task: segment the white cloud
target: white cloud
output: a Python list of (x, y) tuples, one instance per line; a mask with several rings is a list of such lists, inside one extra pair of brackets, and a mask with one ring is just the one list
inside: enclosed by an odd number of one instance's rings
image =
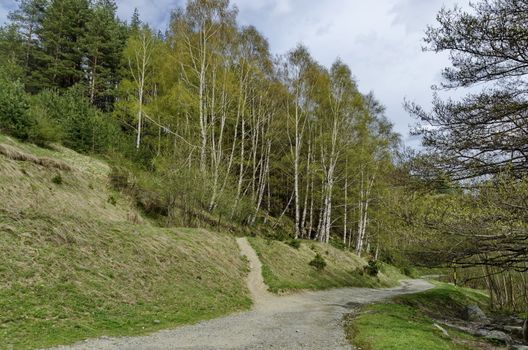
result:
[(393, 23), (395, 25), (401, 25), (410, 33), (417, 33), (415, 32), (423, 33), (423, 29), (428, 25), (432, 24), (435, 20), (435, 16), (438, 11), (444, 5), (450, 5), (455, 3), (455, 0), (429, 0), (425, 1), (421, 0), (398, 0), (393, 2), (390, 12), (394, 16)]
[(9, 12), (16, 6), (16, 3), (12, 0), (3, 0), (0, 4), (0, 26), (4, 25), (7, 21), (7, 17)]
[(118, 7), (118, 15), (121, 19), (129, 21), (135, 8), (139, 9), (140, 18), (142, 21), (150, 24), (157, 29), (165, 30), (168, 24), (172, 10), (185, 4), (185, 0), (116, 0)]

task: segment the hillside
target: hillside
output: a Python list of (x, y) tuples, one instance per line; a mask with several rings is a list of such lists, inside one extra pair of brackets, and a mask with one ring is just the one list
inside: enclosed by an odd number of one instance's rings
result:
[(196, 321), (247, 308), (251, 305), (245, 282), (247, 265), (240, 257), (234, 237), (195, 229), (161, 229), (146, 222), (127, 199), (108, 187), (109, 167), (105, 162), (78, 154), (65, 148), (43, 149), (0, 136), (0, 258), (3, 262), (0, 267), (0, 348), (12, 346), (16, 349), (43, 347), (101, 335), (136, 334)]
[[(0, 135), (0, 258), (5, 262), (0, 268), (0, 349), (11, 345), (17, 349), (45, 347), (103, 335), (133, 335), (198, 321), (249, 308), (251, 303), (246, 285), (247, 263), (241, 256), (233, 236), (200, 229), (159, 227), (150, 219), (144, 218), (131, 199), (112, 188), (109, 183), (110, 166), (102, 160), (82, 155), (61, 146), (42, 148)], [(252, 238), (251, 243), (263, 261), (263, 276), (271, 291), (276, 292), (350, 286), (391, 286), (402, 276), (394, 272), (371, 277), (362, 273), (366, 260), (328, 245), (303, 241), (298, 249), (279, 241)], [(328, 266), (321, 272), (308, 264), (318, 251), (324, 258)]]
[[(528, 95), (524, 86), (527, 76), (528, 2), (516, 0), (478, 0), (438, 8), (431, 1), (421, 6), (364, 3), (337, 7), (329, 2), (318, 2), (317, 7), (279, 1), (247, 7), (234, 0), (177, 0), (153, 7), (147, 1), (132, 7), (129, 0), (4, 0), (0, 29), (0, 135), (0, 155), (0, 258), (7, 262), (0, 267), (0, 334), (20, 347), (52, 344), (104, 333), (137, 333), (248, 308), (250, 303), (244, 281), (249, 264), (242, 259), (232, 236), (243, 238), (258, 254), (264, 281), (275, 295), (344, 287), (380, 287), (396, 285), (403, 273), (413, 275), (414, 268), (449, 269), (445, 282), (488, 291), (490, 308), (521, 319), (528, 309), (528, 175)], [(442, 60), (415, 54), (421, 49), (449, 58)], [(285, 36), (279, 28), (290, 28), (293, 22), (297, 29)], [(428, 100), (424, 86), (434, 87)], [(523, 339), (528, 344), (528, 319)], [(322, 21), (312, 24), (315, 11)], [(350, 21), (354, 15), (369, 21)], [(417, 19), (411, 30), (401, 30)]]
[[(343, 287), (390, 287), (398, 285), (398, 281), (407, 277), (399, 273), (397, 269), (389, 265), (383, 264), (377, 276), (373, 277), (368, 275), (365, 271), (366, 261), (354, 254), (334, 248), (333, 246), (312, 241), (301, 241), (300, 246), (296, 249), (284, 242), (267, 240), (258, 237), (249, 239), (263, 264), (263, 277), (272, 292), (290, 292), (301, 289), (316, 290), (321, 289)], [(322, 256), (326, 264), (324, 270), (318, 271), (308, 264), (315, 258), (316, 254)]]

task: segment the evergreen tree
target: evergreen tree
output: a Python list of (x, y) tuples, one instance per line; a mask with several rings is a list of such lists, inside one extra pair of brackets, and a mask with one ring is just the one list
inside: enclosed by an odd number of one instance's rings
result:
[(91, 15), (86, 23), (86, 31), (80, 43), (86, 54), (83, 63), (83, 67), (88, 87), (88, 96), (91, 103), (104, 110), (109, 110), (114, 100), (116, 87), (119, 82), (119, 72), (121, 56), (125, 40), (125, 26), (117, 20), (116, 13), (117, 6), (113, 0), (99, 0), (94, 4)]
[(5, 27), (0, 27), (0, 66), (4, 66), (7, 64), (13, 65), (12, 64), (19, 66), (22, 65), (21, 57), (23, 57), (24, 50), (23, 43), (24, 45), (22, 36), (18, 32), (16, 25), (9, 25)]
[(0, 131), (8, 133), (18, 138), (25, 140), (28, 138), (32, 124), (27, 117), (28, 100), (27, 95), (24, 91), (23, 84), (13, 78), (6, 68), (8, 67), (0, 67)]
[(61, 88), (68, 88), (82, 81), (84, 74), (82, 67), (86, 49), (82, 45), (82, 39), (86, 30), (86, 24), (91, 14), (88, 0), (53, 0), (45, 12), (41, 28), (38, 33), (40, 37), (44, 53), (43, 57), (44, 65), (34, 76), (35, 83), (38, 88), (54, 87)]
[[(21, 46), (21, 50), (13, 51), (9, 50), (4, 52), (10, 52), (17, 57), (16, 59), (26, 72), (26, 89), (30, 91), (35, 91), (31, 78), (32, 72), (39, 70), (41, 63), (42, 56), (38, 34), (41, 29), (46, 9), (49, 3), (49, 0), (20, 0), (18, 9), (10, 13), (8, 17), (11, 22), (12, 26), (18, 33)], [(15, 37), (11, 37), (11, 49), (13, 49), (12, 45), (15, 41)]]
[(134, 32), (139, 30), (141, 23), (139, 12), (137, 8), (134, 8), (134, 11), (131, 20), (129, 29)]

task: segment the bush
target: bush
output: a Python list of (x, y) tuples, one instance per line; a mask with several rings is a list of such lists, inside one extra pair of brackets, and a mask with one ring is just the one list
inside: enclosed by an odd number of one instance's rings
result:
[(59, 120), (54, 120), (50, 114), (56, 108), (49, 108), (50, 102), (53, 102), (48, 93), (30, 96), (25, 92), (23, 84), (18, 80), (14, 79), (10, 73), (5, 71), (6, 67), (0, 67), (0, 128), (9, 134), (19, 139), (33, 142), (39, 145), (44, 146), (51, 142), (61, 142), (63, 132)]
[(401, 268), (401, 272), (405, 275), (412, 278), (415, 278), (419, 277), (416, 275), (418, 275), (415, 269), (409, 266), (405, 266)]
[(373, 276), (377, 276), (378, 272), (379, 274), (380, 267), (380, 263), (376, 260), (370, 260), (366, 266), (364, 268), (365, 271), (368, 275)]
[(29, 140), (40, 146), (46, 146), (50, 143), (59, 143), (62, 141), (64, 132), (58, 120), (52, 119), (48, 110), (44, 104), (46, 97), (39, 94), (31, 97), (29, 109), (27, 111), (27, 117), (31, 122), (31, 126), (28, 135)]
[(326, 262), (322, 256), (318, 253), (317, 253), (313, 260), (309, 262), (309, 265), (314, 267), (319, 271), (323, 271), (327, 264), (326, 263)]
[(112, 166), (109, 176), (110, 185), (115, 189), (121, 191), (127, 189), (131, 185), (129, 180), (130, 176), (130, 172), (124, 167), (118, 166)]
[(116, 198), (112, 195), (111, 194), (108, 198), (108, 203), (109, 203), (114, 206), (116, 206), (117, 202)]
[(23, 84), (18, 81), (14, 81), (8, 78), (6, 73), (0, 68), (0, 129), (2, 129), (11, 135), (22, 140), (27, 140), (29, 136), (29, 131), (32, 125), (32, 124), (27, 114), (28, 104), (28, 97), (24, 90)]
[(58, 174), (54, 176), (51, 180), (54, 184), (61, 185), (63, 182), (62, 176), (59, 174)]
[(301, 241), (297, 239), (293, 239), (289, 241), (288, 240), (287, 244), (292, 247), (296, 249), (299, 249), (301, 245)]
[(54, 90), (45, 90), (31, 98), (31, 105), (27, 114), (33, 125), (31, 136), (33, 142), (40, 143), (61, 141), (66, 146), (80, 152), (101, 152), (109, 149), (120, 141), (120, 132), (116, 122), (108, 116), (103, 114), (91, 105), (85, 97), (81, 87), (73, 87), (62, 93)]

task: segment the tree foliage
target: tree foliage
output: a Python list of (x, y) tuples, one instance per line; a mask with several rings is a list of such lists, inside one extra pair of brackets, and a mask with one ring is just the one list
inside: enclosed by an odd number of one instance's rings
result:
[[(408, 110), (420, 119), (421, 123), (416, 132), (423, 137), (425, 149), (414, 161), (414, 173), (432, 187), (413, 193), (413, 204), (398, 210), (400, 218), (405, 221), (414, 240), (410, 242), (412, 256), (422, 264), (470, 267), (481, 266), (491, 293), (496, 293), (496, 282), (490, 275), (507, 273), (510, 283), (509, 291), (514, 289), (510, 273), (514, 271), (525, 273), (528, 269), (528, 221), (526, 215), (526, 178), (528, 142), (527, 124), (528, 116), (526, 69), (527, 60), (526, 41), (528, 30), (526, 19), (528, 8), (526, 2), (514, 0), (482, 0), (472, 4), (468, 12), (458, 8), (441, 10), (437, 17), (438, 25), (427, 29), (425, 40), (427, 49), (436, 52), (448, 51), (452, 65), (443, 71), (444, 82), (440, 88), (461, 90), (472, 88), (459, 100), (445, 100), (435, 95), (432, 111), (428, 111), (415, 104), (407, 103)], [(511, 303), (515, 296), (506, 293)]]
[(423, 122), (416, 132), (423, 136), (424, 144), (434, 152), (438, 160), (437, 164), (452, 177), (460, 179), (477, 177), (500, 173), (506, 170), (523, 177), (528, 164), (527, 151), (528, 140), (527, 127), (527, 83), (526, 79), (528, 58), (526, 42), (528, 37), (528, 27), (526, 21), (527, 5), (524, 1), (510, 0), (484, 0), (473, 4), (470, 12), (458, 8), (441, 10), (437, 16), (438, 26), (428, 28), (425, 39), (426, 49), (436, 52), (449, 51), (452, 65), (443, 71), (444, 82), (441, 87), (448, 89), (482, 86), (481, 91), (468, 93), (462, 100), (444, 100), (436, 97), (433, 103), (433, 109), (430, 113), (415, 104), (408, 104), (408, 109)]
[(379, 212), (399, 139), (384, 115), (384, 110), (372, 94), (364, 95), (359, 91), (349, 67), (339, 59), (329, 69), (317, 63), (306, 47), (300, 45), (278, 58), (271, 54), (267, 40), (253, 26), (240, 26), (237, 22), (237, 9), (226, 0), (188, 0), (185, 6), (173, 10), (167, 31), (162, 36), (140, 20), (140, 13), (135, 10), (129, 26), (116, 17), (116, 2), (109, 0), (24, 0), (11, 16), (11, 23), (0, 32), (0, 47), (12, 50), (11, 54), (1, 50), (22, 71), (18, 78), (12, 77), (5, 94), (13, 97), (9, 114), (18, 123), (16, 128), (4, 120), (2, 128), (16, 136), (43, 144), (58, 142), (82, 152), (104, 153), (116, 149), (135, 164), (133, 170), (150, 172), (155, 180), (145, 181), (146, 193), (157, 193), (159, 200), (138, 198), (165, 218), (165, 224), (197, 225), (197, 217), (209, 222), (216, 218), (270, 231), (286, 228), (296, 238), (315, 239), (325, 242), (341, 241), (344, 248), (356, 247), (358, 253), (374, 251), (380, 243)]

